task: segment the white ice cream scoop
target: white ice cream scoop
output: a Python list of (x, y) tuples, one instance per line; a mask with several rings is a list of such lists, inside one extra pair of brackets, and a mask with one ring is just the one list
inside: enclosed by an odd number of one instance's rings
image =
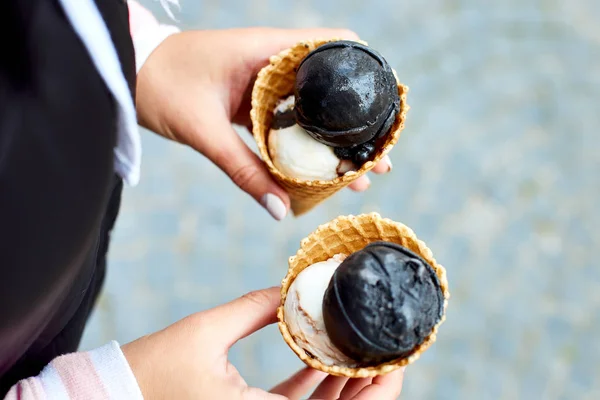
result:
[(305, 268), (294, 280), (288, 291), (284, 306), (284, 320), (292, 337), (299, 346), (325, 364), (352, 367), (357, 366), (356, 362), (345, 355), (333, 345), (327, 334), (324, 322), (322, 310), (324, 294), (335, 271), (344, 259), (345, 255), (336, 255), (327, 261), (319, 262)]
[[(333, 148), (315, 140), (301, 127), (297, 124), (292, 125), (281, 129), (271, 129), (268, 138), (268, 147), (271, 158), (276, 168), (287, 176), (307, 181), (320, 180), (331, 180), (355, 168), (351, 161), (341, 160), (335, 155)], [(291, 96), (279, 104), (275, 109), (275, 113), (284, 112), (293, 108), (295, 97)]]
[(276, 168), (287, 176), (303, 180), (332, 180), (338, 176), (337, 171), (340, 161), (335, 155), (332, 148), (318, 142), (313, 139), (307, 134), (305, 130), (298, 125), (294, 125), (287, 128), (276, 130), (271, 130), (268, 141), (271, 158)]

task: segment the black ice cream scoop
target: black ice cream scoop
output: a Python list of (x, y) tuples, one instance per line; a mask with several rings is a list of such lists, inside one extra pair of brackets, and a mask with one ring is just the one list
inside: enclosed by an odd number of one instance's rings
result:
[(416, 347), (424, 341), (443, 316), (444, 298), (440, 282), (433, 268), (422, 258), (408, 249), (390, 242), (373, 242), (363, 249), (350, 255), (336, 270), (324, 295), (323, 304), (323, 313), (326, 330), (333, 344), (345, 354), (362, 365), (377, 365), (384, 362), (410, 355)]
[(352, 159), (359, 164), (365, 163), (375, 152), (375, 141), (389, 131), (399, 111), (400, 103), (396, 79), (390, 66), (380, 54), (369, 47), (353, 41), (335, 41), (319, 47), (307, 55), (298, 67), (294, 89), (295, 101), (295, 112), (298, 124), (303, 128), (317, 141), (336, 148), (336, 155), (343, 159)]

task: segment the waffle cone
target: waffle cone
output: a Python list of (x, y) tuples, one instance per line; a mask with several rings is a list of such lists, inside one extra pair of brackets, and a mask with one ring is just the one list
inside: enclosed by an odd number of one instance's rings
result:
[(375, 159), (364, 164), (358, 171), (352, 172), (328, 181), (305, 181), (287, 176), (280, 172), (273, 164), (268, 149), (268, 138), (274, 109), (280, 99), (285, 98), (292, 94), (297, 67), (307, 54), (323, 44), (341, 39), (334, 38), (303, 41), (270, 58), (270, 64), (262, 69), (259, 73), (252, 92), (252, 103), (251, 118), (253, 129), (253, 135), (257, 144), (260, 155), (274, 179), (287, 191), (291, 199), (291, 210), (295, 216), (299, 216), (307, 212), (372, 169), (391, 149), (397, 141), (404, 127), (404, 123), (409, 107), (406, 102), (407, 87), (398, 82), (398, 91), (401, 99), (400, 110), (386, 140), (376, 154)]
[[(372, 377), (389, 373), (413, 362), (419, 358), (421, 354), (435, 342), (438, 329), (440, 325), (444, 320), (449, 297), (448, 284), (444, 267), (437, 263), (428, 247), (418, 239), (412, 230), (403, 224), (382, 217), (376, 213), (353, 216), (341, 216), (321, 226), (307, 237), (301, 241), (301, 245), (296, 255), (289, 258), (289, 267), (288, 272), (281, 285), (281, 302), (277, 312), (279, 329), (284, 339), (289, 346), (304, 363), (313, 368), (332, 375), (354, 378)], [(423, 257), (433, 268), (439, 279), (444, 297), (444, 314), (425, 341), (414, 349), (410, 356), (390, 361), (376, 366), (355, 368), (333, 365), (325, 365), (319, 360), (307, 354), (295, 341), (290, 333), (284, 318), (284, 306), (288, 290), (296, 277), (303, 269), (315, 263), (327, 260), (336, 254), (343, 253), (347, 255), (360, 250), (370, 243), (377, 241), (386, 241), (395, 243), (407, 248)]]

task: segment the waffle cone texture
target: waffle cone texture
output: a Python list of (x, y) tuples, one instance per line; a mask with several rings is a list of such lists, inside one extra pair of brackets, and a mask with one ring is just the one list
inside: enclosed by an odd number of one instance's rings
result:
[(287, 192), (291, 199), (291, 210), (295, 216), (300, 216), (350, 184), (373, 168), (392, 148), (396, 143), (404, 126), (406, 115), (409, 108), (406, 101), (407, 87), (401, 84), (396, 76), (400, 98), (400, 110), (383, 145), (378, 150), (373, 160), (365, 163), (358, 171), (352, 172), (328, 181), (319, 180), (313, 181), (305, 181), (287, 176), (278, 170), (272, 162), (268, 149), (268, 137), (273, 116), (273, 112), (279, 100), (287, 97), (293, 93), (297, 67), (304, 58), (312, 51), (320, 46), (333, 41), (342, 40), (337, 38), (327, 39), (307, 40), (285, 50), (270, 58), (270, 64), (263, 68), (259, 73), (252, 92), (252, 102), (251, 117), (254, 138), (257, 144), (260, 156), (265, 163), (271, 175)]
[[(438, 329), (445, 317), (449, 296), (448, 284), (444, 267), (438, 264), (426, 244), (417, 238), (413, 231), (405, 225), (382, 217), (376, 213), (354, 216), (341, 216), (319, 227), (311, 234), (302, 240), (297, 254), (289, 258), (289, 268), (281, 286), (281, 302), (277, 312), (279, 329), (286, 343), (304, 363), (313, 368), (332, 375), (354, 378), (372, 377), (389, 373), (415, 361), (435, 342)], [(325, 365), (319, 360), (307, 354), (294, 340), (285, 322), (284, 307), (287, 293), (293, 281), (303, 269), (315, 263), (327, 260), (336, 254), (342, 253), (349, 255), (364, 248), (368, 244), (377, 241), (386, 241), (395, 243), (405, 247), (418, 254), (426, 260), (434, 270), (440, 282), (444, 298), (444, 311), (443, 316), (423, 343), (413, 349), (412, 353), (407, 357), (394, 360), (376, 366), (353, 368), (334, 365)]]

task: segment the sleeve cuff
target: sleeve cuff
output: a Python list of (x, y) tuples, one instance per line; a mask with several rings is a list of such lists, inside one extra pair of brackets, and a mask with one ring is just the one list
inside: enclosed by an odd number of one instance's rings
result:
[(113, 341), (108, 344), (92, 351), (72, 353), (58, 357), (45, 367), (39, 375), (19, 381), (7, 393), (5, 400), (46, 400), (95, 399), (100, 398), (110, 400), (126, 399), (131, 400), (143, 400), (143, 396), (133, 373), (118, 343)]
[(88, 352), (91, 360), (100, 379), (104, 384), (109, 399), (120, 399), (143, 400), (142, 394), (132, 370), (123, 353), (119, 344), (115, 341), (112, 341), (104, 346)]
[(181, 32), (177, 27), (168, 25), (158, 25), (150, 30), (151, 29), (146, 30), (141, 34), (133, 39), (135, 51), (136, 65), (136, 72), (139, 73), (139, 72), (153, 51), (167, 38), (172, 35)]
[(137, 72), (139, 72), (150, 55), (167, 37), (180, 32), (179, 28), (172, 25), (160, 24), (157, 19), (153, 16), (151, 12), (142, 6), (136, 0), (129, 0), (128, 5), (130, 13), (130, 32), (132, 37), (135, 53)]

